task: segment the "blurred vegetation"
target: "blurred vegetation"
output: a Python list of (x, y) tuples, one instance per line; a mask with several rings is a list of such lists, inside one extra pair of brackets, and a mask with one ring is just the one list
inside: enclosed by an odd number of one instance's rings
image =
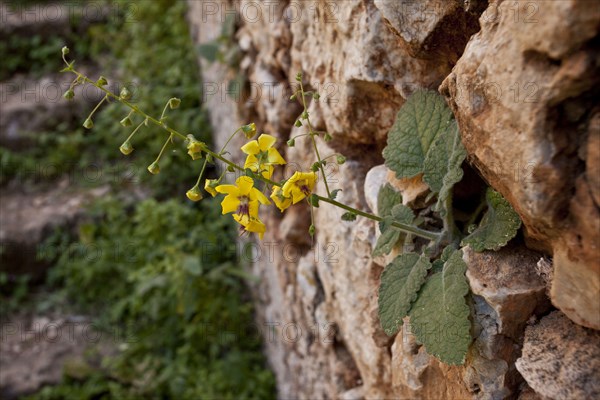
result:
[[(72, 308), (95, 316), (94, 324), (108, 331), (118, 326), (127, 340), (119, 345), (119, 355), (103, 361), (103, 365), (78, 376), (67, 374), (60, 385), (41, 389), (31, 399), (128, 399), (132, 398), (173, 399), (204, 399), (273, 398), (275, 394), (273, 374), (266, 366), (258, 334), (251, 330), (254, 313), (243, 282), (247, 277), (236, 260), (235, 231), (227, 219), (221, 218), (219, 204), (209, 196), (200, 203), (191, 203), (185, 197), (185, 191), (195, 183), (201, 161), (192, 162), (182, 146), (175, 146), (161, 159), (161, 174), (152, 177), (146, 170), (166, 138), (164, 131), (152, 126), (143, 128), (133, 140), (135, 151), (130, 157), (123, 157), (118, 148), (132, 128), (123, 128), (118, 121), (128, 113), (119, 104), (111, 103), (94, 116), (94, 127), (90, 132), (81, 127), (85, 114), (75, 127), (67, 120), (47, 132), (34, 132), (32, 145), (24, 151), (17, 152), (0, 147), (0, 185), (18, 177), (26, 184), (32, 184), (23, 173), (42, 165), (55, 165), (42, 177), (51, 181), (67, 174), (81, 179), (76, 183), (83, 186), (111, 183), (120, 195), (103, 199), (92, 206), (84, 223), (80, 224), (77, 235), (57, 232), (46, 244), (44, 256), (54, 261), (47, 285), (53, 292), (49, 298), (65, 299)], [(104, 3), (118, 11), (103, 21), (88, 25), (86, 34), (38, 39), (19, 38), (0, 47), (12, 61), (0, 70), (2, 74), (27, 73), (37, 75), (60, 69), (60, 47), (67, 45), (78, 64), (94, 61), (100, 65), (105, 76), (133, 88), (134, 100), (143, 110), (158, 116), (169, 97), (179, 97), (182, 101), (180, 108), (168, 112), (169, 124), (202, 140), (210, 141), (210, 132), (205, 114), (201, 111), (199, 74), (195, 51), (185, 19), (186, 2), (173, 0), (131, 2), (118, 0)], [(28, 294), (26, 278), (16, 290), (11, 291), (3, 311), (14, 311)], [(89, 166), (102, 166), (105, 179), (92, 182), (81, 177)], [(147, 199), (137, 203), (123, 193), (141, 187), (149, 194)], [(8, 278), (0, 274), (0, 292), (9, 285)], [(108, 71), (116, 71), (117, 76), (110, 76)]]
[(71, 380), (58, 387), (49, 387), (32, 397), (38, 399), (83, 398), (117, 398), (124, 393), (129, 397), (188, 399), (218, 398), (223, 399), (272, 398), (274, 385), (272, 373), (265, 368), (264, 359), (260, 351), (261, 339), (252, 328), (253, 315), (251, 303), (242, 297), (244, 271), (235, 265), (235, 234), (228, 219), (220, 218), (220, 205), (213, 201), (199, 203), (199, 209), (185, 206), (176, 200), (160, 202), (150, 199), (137, 204), (131, 217), (116, 198), (96, 203), (90, 215), (90, 222), (80, 225), (78, 241), (70, 244), (60, 234), (54, 237), (48, 248), (56, 249), (60, 255), (50, 277), (51, 282), (64, 287), (68, 297), (101, 316), (96, 323), (109, 334), (115, 326), (122, 326), (122, 337), (127, 339), (117, 357), (105, 363), (108, 379), (103, 383), (93, 374), (83, 382)]

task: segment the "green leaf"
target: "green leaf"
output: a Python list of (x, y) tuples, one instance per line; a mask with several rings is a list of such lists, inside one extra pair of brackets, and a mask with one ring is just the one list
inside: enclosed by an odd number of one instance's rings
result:
[(336, 189), (332, 191), (331, 192), (329, 198), (333, 200), (335, 200), (339, 192), (343, 190), (340, 189)]
[(400, 239), (402, 233), (399, 229), (390, 228), (384, 230), (377, 240), (375, 248), (373, 249), (372, 256), (376, 257), (390, 253), (396, 244)]
[(497, 192), (488, 187), (486, 194), (486, 200), (488, 205), (488, 209), (481, 221), (478, 228), (462, 240), (461, 245), (470, 245), (474, 251), (479, 252), (486, 250), (497, 250), (506, 245), (516, 234), (521, 225), (521, 220), (510, 204)]
[(469, 286), (465, 277), (466, 265), (462, 259), (462, 250), (454, 252), (444, 264), (443, 270), (431, 276), (425, 283), (411, 309), (410, 314), (411, 330), (419, 341), (424, 345), (427, 352), (447, 364), (459, 365), (464, 363), (467, 351), (472, 339), (470, 333), (471, 324), (469, 318), (470, 311), (464, 297), (469, 293)]
[(388, 183), (380, 188), (378, 195), (378, 201), (377, 205), (378, 211), (379, 216), (384, 217), (391, 215), (392, 210), (393, 206), (402, 203), (402, 197), (400, 193), (393, 189), (393, 187)]
[(357, 216), (355, 213), (351, 212), (344, 212), (346, 213), (342, 214), (341, 219), (344, 221), (355, 221), (357, 217)]
[(379, 316), (382, 327), (388, 336), (396, 333), (402, 325), (402, 318), (408, 315), (409, 310), (426, 278), (428, 269), (432, 266), (428, 258), (414, 253), (407, 253), (397, 257), (386, 267), (381, 276), (381, 284), (379, 290)]
[(381, 221), (379, 225), (380, 230), (382, 233), (379, 237), (372, 253), (372, 257), (377, 257), (391, 252), (391, 251), (398, 241), (404, 237), (404, 233), (391, 225), (394, 222), (398, 222), (406, 224), (412, 224), (414, 217), (413, 211), (408, 207), (401, 204), (397, 204), (392, 207), (390, 214)]
[(443, 207), (446, 199), (450, 196), (453, 186), (461, 180), (463, 176), (463, 171), (461, 166), (467, 154), (461, 140), (457, 122), (453, 120), (445, 131), (436, 138), (429, 150), (424, 161), (424, 172), (423, 179), (429, 186), (433, 192), (439, 193), (435, 210), (440, 211), (445, 214)]
[(392, 209), (391, 214), (395, 222), (398, 222), (406, 224), (412, 224), (415, 217), (412, 209), (402, 204), (396, 204)]
[(414, 176), (422, 172), (425, 158), (432, 144), (439, 134), (446, 130), (449, 123), (452, 118), (452, 112), (447, 106), (442, 96), (433, 91), (422, 90), (416, 92), (410, 97), (397, 114), (396, 120), (388, 135), (387, 147), (382, 151), (386, 166), (395, 172), (399, 179)]

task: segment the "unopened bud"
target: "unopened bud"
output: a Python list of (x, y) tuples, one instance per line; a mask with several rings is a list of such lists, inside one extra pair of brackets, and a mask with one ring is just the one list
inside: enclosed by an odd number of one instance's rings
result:
[(337, 164), (341, 165), (345, 163), (346, 159), (343, 155), (337, 155), (336, 159), (337, 163)]
[(120, 92), (120, 98), (126, 100), (132, 99), (131, 98), (131, 93), (125, 86)]
[(297, 99), (297, 95), (295, 94), (294, 94), (290, 96), (290, 100), (295, 101)]
[(316, 229), (315, 227), (312, 223), (309, 228), (309, 234), (311, 237), (315, 235)]
[(251, 124), (243, 125), (241, 128), (243, 132), (247, 139), (250, 139), (256, 135), (256, 127), (255, 123), (249, 123)]
[(318, 100), (320, 98), (320, 94), (318, 93), (314, 93), (313, 95), (313, 99)]
[(192, 201), (196, 202), (202, 199), (203, 198), (201, 193), (197, 185), (191, 189), (186, 192), (186, 196)]
[(108, 84), (108, 83), (107, 79), (103, 76), (100, 76), (96, 83), (99, 86), (104, 86)]
[(332, 136), (328, 133), (325, 133), (324, 137), (324, 141), (326, 142), (330, 142), (332, 140)]
[(292, 139), (290, 139), (287, 141), (287, 145), (290, 147), (294, 147), (295, 145), (295, 140), (293, 137)]
[(171, 109), (175, 109), (178, 108), (181, 102), (182, 101), (178, 98), (171, 98), (169, 101), (169, 106)]
[(127, 155), (128, 155), (133, 152), (134, 149), (131, 144), (129, 140), (127, 140), (121, 145), (119, 149), (122, 154)]
[(150, 173), (154, 175), (158, 174), (160, 172), (160, 168), (157, 162), (154, 162), (147, 167), (149, 168), (147, 168)]
[(127, 127), (132, 125), (132, 122), (129, 116), (127, 116), (121, 120), (120, 123), (123, 127)]
[(70, 53), (68, 52), (70, 51), (68, 47), (67, 46), (63, 46), (61, 50), (62, 51), (62, 55), (65, 56)]
[(295, 125), (296, 127), (300, 127), (302, 126), (302, 122), (300, 120), (296, 120)]
[(68, 100), (69, 100), (73, 99), (74, 95), (75, 95), (73, 89), (69, 88), (63, 95), (63, 97)]
[(94, 127), (93, 121), (89, 118), (88, 118), (84, 121), (83, 126), (84, 128), (88, 129), (92, 129), (93, 125)]

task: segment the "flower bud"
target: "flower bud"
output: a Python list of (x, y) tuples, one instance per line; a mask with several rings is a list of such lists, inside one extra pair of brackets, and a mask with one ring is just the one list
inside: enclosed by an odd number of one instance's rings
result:
[(88, 129), (92, 129), (93, 125), (94, 125), (92, 120), (89, 118), (88, 118), (84, 121), (83, 126), (84, 128)]
[(147, 167), (149, 168), (147, 168), (150, 173), (154, 175), (158, 174), (160, 172), (160, 168), (157, 162), (154, 162)]
[(304, 119), (308, 119), (309, 115), (310, 114), (306, 111), (305, 111), (301, 114), (301, 118)]
[(207, 192), (212, 195), (211, 196), (215, 197), (217, 194), (217, 190), (216, 192), (215, 187), (219, 185), (219, 181), (215, 179), (206, 179), (204, 188), (206, 192)]
[(73, 89), (69, 88), (63, 95), (64, 98), (68, 100), (69, 100), (73, 99), (74, 95), (75, 95)]
[(332, 136), (328, 133), (325, 133), (324, 137), (324, 141), (326, 142), (330, 142), (332, 140)]
[(294, 94), (290, 96), (290, 100), (295, 101), (297, 99), (297, 95), (295, 94)]
[(296, 120), (295, 125), (296, 127), (300, 127), (302, 126), (302, 122), (300, 120)]
[(190, 134), (190, 135), (187, 136), (187, 143), (188, 155), (194, 160), (196, 160), (202, 158), (202, 151), (206, 149), (206, 147), (204, 143), (197, 140), (194, 136)]
[(235, 172), (235, 168), (233, 166), (229, 165), (227, 167), (227, 171), (230, 172)]
[(203, 198), (201, 193), (197, 185), (195, 186), (186, 192), (186, 196), (192, 201), (196, 202), (202, 199)]
[(120, 123), (123, 127), (127, 127), (132, 125), (132, 122), (129, 116), (127, 116), (121, 120)]
[(256, 127), (255, 123), (249, 123), (251, 124), (243, 125), (241, 128), (244, 134), (247, 139), (250, 139), (256, 135)]
[(341, 165), (345, 163), (346, 159), (343, 155), (337, 155), (336, 159), (337, 163), (337, 164)]
[(298, 81), (301, 81), (302, 79), (302, 73), (300, 72), (298, 72), (295, 78), (297, 82)]
[(70, 53), (68, 52), (70, 51), (68, 47), (67, 46), (63, 46), (61, 50), (62, 51), (62, 55), (65, 56)]
[(294, 147), (295, 145), (295, 139), (293, 138), (287, 141), (287, 145), (290, 147)]
[(124, 100), (128, 100), (131, 99), (131, 92), (125, 87), (123, 87), (120, 92), (120, 98)]
[(314, 236), (316, 229), (314, 225), (312, 223), (309, 228), (309, 234), (311, 237)]
[(318, 100), (320, 98), (320, 94), (318, 93), (314, 93), (313, 95), (313, 99)]
[(176, 97), (169, 99), (169, 106), (171, 109), (175, 109), (178, 108), (181, 102), (182, 101), (178, 98), (174, 98)]
[(314, 162), (316, 163), (313, 163), (311, 167), (311, 171), (316, 172), (319, 170), (319, 166), (320, 166), (319, 162)]
[(122, 154), (127, 155), (128, 155), (133, 152), (134, 149), (131, 144), (129, 140), (127, 140), (121, 145), (119, 149)]
[(96, 83), (99, 86), (104, 86), (108, 84), (108, 83), (107, 79), (103, 76), (100, 76)]

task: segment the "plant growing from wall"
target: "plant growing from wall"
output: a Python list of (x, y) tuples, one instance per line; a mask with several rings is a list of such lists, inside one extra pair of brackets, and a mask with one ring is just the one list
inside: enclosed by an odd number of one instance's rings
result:
[[(167, 111), (179, 107), (180, 99), (172, 98), (167, 101), (159, 118), (153, 117), (131, 102), (131, 93), (124, 88), (118, 95), (106, 89), (106, 78), (92, 80), (75, 69), (74, 63), (66, 60), (68, 49), (63, 47), (63, 58), (67, 66), (63, 71), (76, 74), (71, 85), (90, 84), (105, 92), (105, 97), (82, 124), (88, 129), (93, 128), (93, 115), (103, 102), (117, 100), (129, 109), (124, 126), (132, 126), (132, 131), (119, 149), (125, 156), (133, 152), (135, 135), (152, 123), (168, 133), (163, 147), (148, 169), (151, 174), (159, 174), (161, 159), (176, 140), (183, 142), (192, 160), (203, 160), (197, 182), (186, 194), (191, 201), (202, 200), (202, 179), (207, 165), (219, 161), (225, 165), (219, 179), (205, 179), (203, 189), (213, 196), (223, 193), (222, 214), (231, 214), (243, 233), (255, 232), (262, 238), (267, 228), (260, 218), (260, 207), (274, 204), (282, 211), (299, 202), (306, 201), (310, 205), (312, 222), (308, 232), (313, 237), (316, 231), (313, 208), (327, 203), (345, 210), (342, 220), (353, 221), (360, 215), (378, 222), (381, 233), (373, 252), (374, 256), (388, 254), (400, 243), (409, 243), (421, 252), (406, 252), (396, 257), (383, 271), (379, 293), (379, 314), (382, 326), (388, 335), (393, 335), (401, 328), (405, 316), (410, 316), (412, 331), (430, 354), (449, 364), (463, 364), (471, 341), (469, 316), (470, 312), (466, 299), (470, 289), (465, 276), (466, 265), (462, 258), (461, 246), (469, 245), (476, 251), (497, 250), (515, 236), (521, 224), (517, 214), (497, 192), (487, 188), (486, 198), (487, 210), (478, 227), (470, 223), (462, 233), (455, 224), (452, 199), (454, 185), (463, 178), (461, 166), (467, 154), (461, 142), (458, 126), (444, 100), (435, 92), (419, 91), (410, 98), (398, 113), (396, 121), (388, 136), (388, 144), (383, 153), (387, 165), (400, 179), (421, 176), (431, 190), (429, 197), (435, 218), (442, 221), (442, 229), (433, 229), (402, 202), (402, 197), (389, 185), (382, 186), (378, 199), (378, 216), (336, 201), (339, 190), (331, 190), (325, 176), (325, 167), (328, 162), (343, 164), (346, 157), (337, 153), (321, 157), (316, 140), (330, 141), (329, 133), (315, 130), (311, 122), (307, 104), (310, 98), (319, 99), (319, 93), (304, 90), (301, 73), (297, 74), (298, 89), (290, 98), (301, 103), (303, 110), (296, 122), (297, 127), (306, 127), (306, 133), (292, 138), (286, 143), (293, 148), (297, 140), (308, 140), (313, 148), (316, 161), (305, 171), (298, 171), (280, 181), (272, 180), (275, 168), (287, 163), (275, 148), (276, 138), (263, 133), (256, 140), (256, 127), (254, 123), (242, 126), (233, 133), (222, 149), (214, 151), (191, 135), (184, 135), (167, 124)], [(240, 133), (249, 140), (241, 149), (247, 156), (244, 165), (239, 165), (228, 158), (227, 144)], [(227, 173), (238, 174), (234, 184), (223, 184)], [(321, 178), (326, 194), (316, 194), (316, 183)], [(73, 98), (72, 88), (65, 93), (66, 98)], [(470, 220), (477, 221), (479, 210)]]

